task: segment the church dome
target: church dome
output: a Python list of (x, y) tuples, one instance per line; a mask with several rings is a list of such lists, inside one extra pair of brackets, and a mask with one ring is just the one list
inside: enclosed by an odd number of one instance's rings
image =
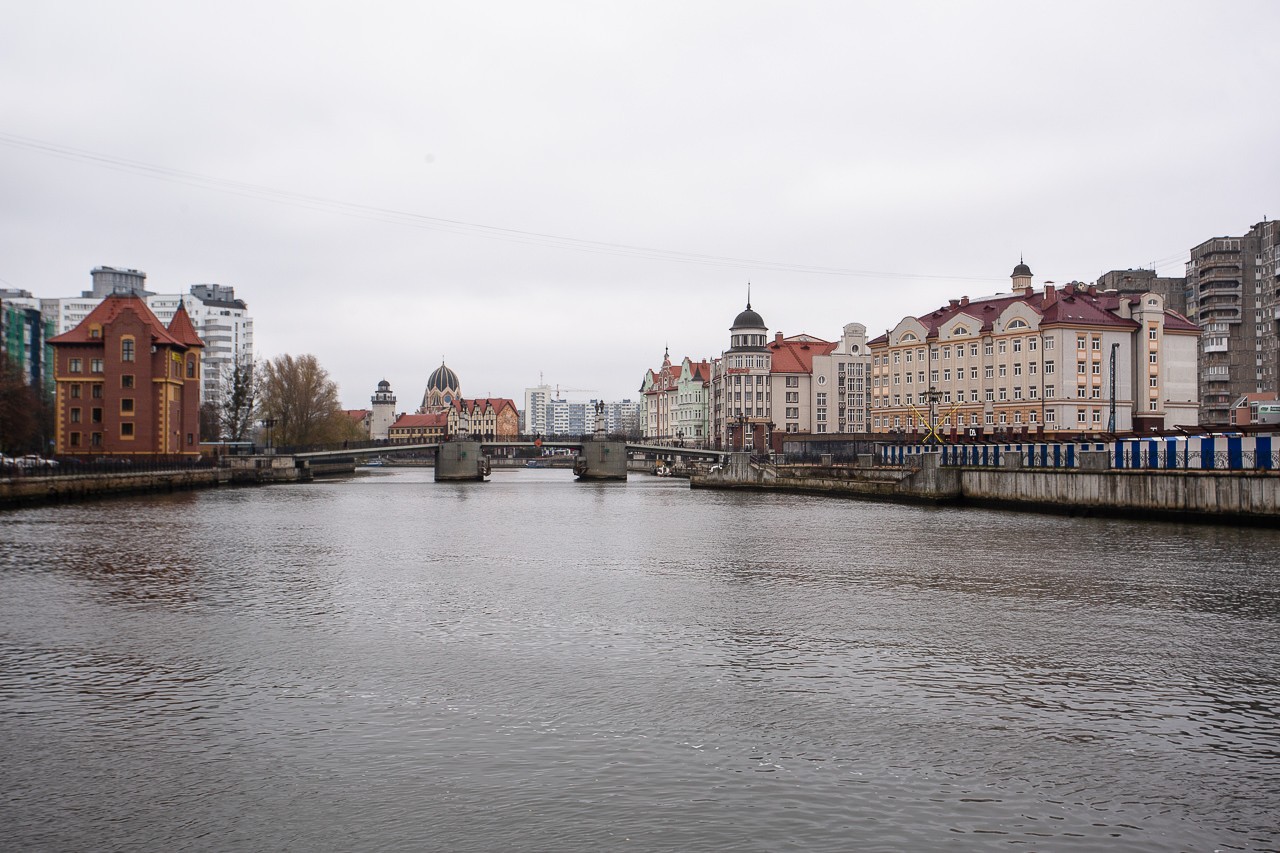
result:
[(425, 414), (438, 413), (451, 407), (460, 396), (460, 383), (457, 374), (445, 365), (442, 360), (442, 364), (430, 374), (419, 412)]
[(739, 313), (730, 328), (731, 331), (742, 328), (763, 329), (768, 329), (760, 314), (751, 309), (750, 303), (748, 302), (745, 310)]
[(1014, 269), (1010, 277), (1026, 276), (1031, 277), (1032, 273), (1028, 265), (1021, 261)]
[(461, 387), (456, 373), (449, 368), (443, 362), (429, 377), (426, 390), (447, 391), (455, 392)]

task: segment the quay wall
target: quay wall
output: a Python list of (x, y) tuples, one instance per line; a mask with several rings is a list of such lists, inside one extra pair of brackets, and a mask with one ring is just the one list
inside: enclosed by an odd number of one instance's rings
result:
[(220, 486), (233, 482), (232, 471), (222, 468), (201, 468), (186, 470), (89, 474), (72, 476), (28, 477), (0, 480), (0, 508), (16, 508), (40, 504), (68, 502), (116, 495), (158, 493)]
[(1123, 512), (1141, 515), (1163, 515), (1185, 517), (1256, 519), (1280, 522), (1280, 477), (1273, 474), (1246, 472), (1209, 472), (1166, 470), (1132, 471), (1018, 470), (960, 469), (960, 500), (971, 503), (1001, 505), (1035, 504), (1044, 507), (1073, 511)]
[(693, 476), (691, 487), (789, 491), (886, 500), (997, 507), (1072, 514), (1173, 518), (1255, 524), (1280, 524), (1280, 474), (1259, 472), (1149, 471), (1119, 470), (958, 468), (938, 466), (935, 459), (924, 458), (920, 467), (891, 468), (845, 465), (807, 466), (730, 464), (720, 471)]

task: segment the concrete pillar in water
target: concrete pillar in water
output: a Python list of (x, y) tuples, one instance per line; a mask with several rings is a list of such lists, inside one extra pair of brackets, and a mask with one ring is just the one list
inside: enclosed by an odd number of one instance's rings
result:
[(472, 441), (448, 441), (440, 444), (436, 452), (435, 481), (483, 481), (489, 473), (489, 463), (487, 458), (483, 456), (480, 442)]
[(574, 464), (574, 473), (580, 480), (627, 480), (626, 443), (621, 441), (594, 441), (588, 440), (583, 442), (582, 449)]

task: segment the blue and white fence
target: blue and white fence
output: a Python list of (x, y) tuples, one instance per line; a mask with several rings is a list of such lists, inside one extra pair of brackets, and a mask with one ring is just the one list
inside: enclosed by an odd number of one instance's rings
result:
[(885, 445), (880, 448), (879, 458), (882, 465), (919, 466), (921, 456), (936, 453), (942, 466), (985, 467), (1002, 467), (1006, 456), (1015, 454), (1022, 458), (1022, 466), (1034, 468), (1077, 468), (1082, 451), (1107, 452), (1112, 469), (1223, 470), (1249, 470), (1280, 471), (1280, 436), (1211, 435), (1203, 436), (1126, 439), (1109, 442), (1042, 442), (993, 444), (913, 445)]
[(1112, 453), (1112, 467), (1119, 469), (1247, 470), (1280, 470), (1280, 443), (1275, 436), (1212, 435), (1206, 436), (1147, 438), (1114, 441)]

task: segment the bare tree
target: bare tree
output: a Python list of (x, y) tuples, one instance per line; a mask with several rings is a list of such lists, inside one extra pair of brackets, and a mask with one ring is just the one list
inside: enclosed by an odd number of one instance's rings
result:
[(297, 446), (336, 443), (348, 437), (348, 419), (339, 406), (337, 387), (314, 355), (306, 354), (296, 357), (286, 354), (261, 364), (257, 391), (260, 417), (272, 421), (273, 443), (279, 446)]
[(222, 435), (226, 440), (243, 441), (248, 438), (253, 425), (258, 395), (257, 374), (254, 362), (248, 359), (238, 358), (229, 366), (224, 368), (220, 381), (218, 421)]

